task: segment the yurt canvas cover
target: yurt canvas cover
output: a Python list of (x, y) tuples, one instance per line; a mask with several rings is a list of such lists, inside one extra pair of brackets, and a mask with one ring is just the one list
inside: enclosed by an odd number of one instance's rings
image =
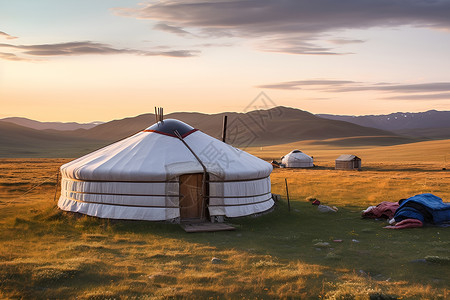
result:
[[(62, 190), (58, 205), (60, 209), (104, 218), (148, 220), (173, 220), (213, 218), (217, 216), (238, 217), (266, 211), (274, 205), (271, 195), (270, 174), (273, 168), (269, 163), (220, 141), (180, 121), (168, 119), (158, 123), (128, 138), (105, 147), (61, 166), (62, 182)], [(176, 137), (177, 132), (183, 139)]]
[(282, 158), (282, 164), (289, 168), (309, 168), (314, 166), (313, 162), (313, 158), (307, 155), (299, 150), (293, 150), (288, 154), (283, 157)]

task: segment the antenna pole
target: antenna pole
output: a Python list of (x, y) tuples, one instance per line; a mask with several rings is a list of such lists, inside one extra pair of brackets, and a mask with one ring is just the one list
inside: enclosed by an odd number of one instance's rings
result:
[(227, 124), (227, 117), (226, 114), (223, 118), (223, 125), (222, 138), (222, 142), (224, 142), (225, 144), (226, 140), (226, 136)]
[(285, 178), (286, 194), (287, 196), (288, 208), (289, 213), (291, 209), (290, 205), (290, 201), (288, 187), (287, 179)]

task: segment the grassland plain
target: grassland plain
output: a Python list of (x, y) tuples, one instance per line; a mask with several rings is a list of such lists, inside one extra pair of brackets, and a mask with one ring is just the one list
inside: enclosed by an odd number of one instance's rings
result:
[[(238, 229), (232, 232), (186, 234), (177, 224), (108, 220), (62, 212), (57, 209), (54, 200), (58, 167), (68, 159), (0, 159), (0, 298), (51, 298), (106, 299), (134, 298), (143, 299), (262, 299), (285, 298), (362, 299), (448, 299), (450, 281), (450, 229), (430, 226), (416, 229), (394, 230), (384, 229), (386, 222), (360, 219), (360, 210), (383, 201), (395, 201), (418, 193), (431, 192), (447, 201), (450, 197), (450, 172), (441, 169), (450, 144), (429, 142), (425, 144), (370, 148), (352, 148), (363, 160), (363, 172), (332, 170), (333, 158), (347, 149), (325, 149), (309, 144), (319, 167), (309, 170), (275, 169), (272, 175), (272, 188), (274, 193), (285, 194), (284, 179), (288, 179), (292, 210), (288, 212), (285, 196), (276, 206), (275, 210), (269, 214), (230, 220)], [(306, 197), (316, 197), (326, 204), (340, 207), (337, 213), (320, 213), (307, 201)], [(275, 158), (292, 150), (292, 144), (275, 149), (247, 149), (269, 159), (272, 154)], [(211, 264), (212, 257), (221, 258), (221, 264)], [(422, 155), (429, 151), (434, 155)]]

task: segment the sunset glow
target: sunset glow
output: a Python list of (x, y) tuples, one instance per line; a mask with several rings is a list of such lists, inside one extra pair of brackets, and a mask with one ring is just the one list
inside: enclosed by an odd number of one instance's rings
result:
[(276, 105), (290, 106), (314, 113), (351, 114), (355, 115), (426, 111), (431, 109), (450, 110), (450, 1), (367, 1), (351, 0), (343, 2), (330, 0), (310, 1), (177, 1), (134, 1), (130, 0), (62, 1), (0, 0), (0, 118), (18, 116), (43, 121), (106, 121), (152, 112), (155, 106), (163, 106), (166, 113), (180, 111), (197, 111), (207, 113), (242, 110), (263, 90)]

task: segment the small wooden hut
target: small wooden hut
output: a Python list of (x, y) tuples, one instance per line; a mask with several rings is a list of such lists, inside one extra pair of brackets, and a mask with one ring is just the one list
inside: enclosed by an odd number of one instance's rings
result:
[(338, 157), (335, 161), (335, 169), (338, 170), (361, 170), (361, 159), (355, 155), (343, 154)]

